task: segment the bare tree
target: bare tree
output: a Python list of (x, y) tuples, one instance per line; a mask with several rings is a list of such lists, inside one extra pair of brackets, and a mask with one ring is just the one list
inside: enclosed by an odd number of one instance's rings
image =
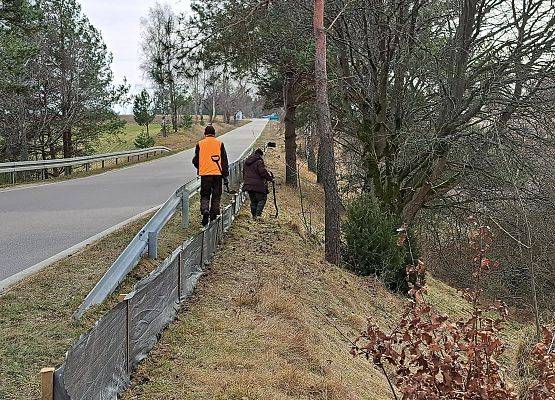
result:
[[(179, 41), (178, 32), (178, 18), (169, 5), (161, 5), (158, 3), (150, 9), (147, 18), (142, 19), (142, 23), (144, 28), (142, 45), (143, 61), (142, 67), (146, 74), (154, 83), (160, 87), (160, 92), (165, 93), (167, 100), (168, 110), (163, 114), (170, 114), (173, 129), (176, 133), (178, 129), (178, 112), (177, 98), (178, 74), (181, 62), (179, 55), (178, 45)], [(163, 129), (164, 136), (167, 130)], [(165, 115), (162, 117), (165, 121)]]

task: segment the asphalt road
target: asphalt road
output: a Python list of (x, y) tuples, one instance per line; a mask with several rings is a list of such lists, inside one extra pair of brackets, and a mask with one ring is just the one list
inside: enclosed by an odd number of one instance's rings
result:
[[(1, 281), (76, 245), (142, 212), (165, 202), (173, 191), (180, 185), (195, 178), (197, 172), (191, 164), (194, 148), (160, 159), (101, 174), (56, 183), (17, 188), (0, 191), (0, 284)], [(224, 141), (230, 162), (234, 161), (253, 143), (267, 124), (267, 120), (255, 120), (220, 137)]]

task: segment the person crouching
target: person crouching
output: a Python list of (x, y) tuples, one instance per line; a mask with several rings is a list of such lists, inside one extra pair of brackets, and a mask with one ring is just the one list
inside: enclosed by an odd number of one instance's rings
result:
[(243, 190), (248, 192), (251, 204), (251, 213), (254, 219), (258, 218), (262, 215), (267, 199), (269, 191), (268, 188), (268, 181), (273, 181), (273, 176), (266, 168), (263, 158), (263, 151), (258, 149), (246, 159), (243, 174)]

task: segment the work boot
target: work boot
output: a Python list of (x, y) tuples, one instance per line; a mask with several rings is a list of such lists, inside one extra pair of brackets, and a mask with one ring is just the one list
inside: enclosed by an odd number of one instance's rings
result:
[(209, 212), (202, 215), (202, 226), (205, 227), (209, 224), (210, 216)]

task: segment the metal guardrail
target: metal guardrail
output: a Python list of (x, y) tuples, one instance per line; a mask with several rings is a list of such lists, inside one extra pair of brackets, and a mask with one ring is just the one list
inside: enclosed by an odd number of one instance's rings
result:
[(6, 173), (11, 174), (11, 181), (14, 185), (16, 178), (16, 173), (42, 170), (44, 175), (45, 170), (57, 168), (64, 168), (85, 165), (87, 171), (90, 164), (100, 162), (104, 168), (104, 161), (115, 160), (117, 165), (118, 159), (127, 157), (129, 162), (131, 157), (146, 155), (159, 152), (168, 152), (172, 150), (163, 146), (151, 147), (151, 148), (109, 153), (103, 154), (63, 159), (41, 160), (24, 161), (16, 162), (0, 163), (0, 174)]
[[(157, 242), (159, 233), (180, 207), (182, 211), (182, 225), (185, 229), (189, 223), (189, 200), (200, 188), (200, 179), (195, 179), (177, 189), (133, 239), (87, 296), (83, 302), (73, 315), (75, 318), (79, 318), (91, 307), (102, 303), (119, 285), (125, 279), (127, 275), (139, 262), (143, 255), (148, 254), (149, 258), (157, 258)], [(245, 155), (251, 150), (252, 146), (243, 153), (237, 161), (230, 165), (230, 173), (229, 178), (231, 186), (238, 183), (241, 179)]]

